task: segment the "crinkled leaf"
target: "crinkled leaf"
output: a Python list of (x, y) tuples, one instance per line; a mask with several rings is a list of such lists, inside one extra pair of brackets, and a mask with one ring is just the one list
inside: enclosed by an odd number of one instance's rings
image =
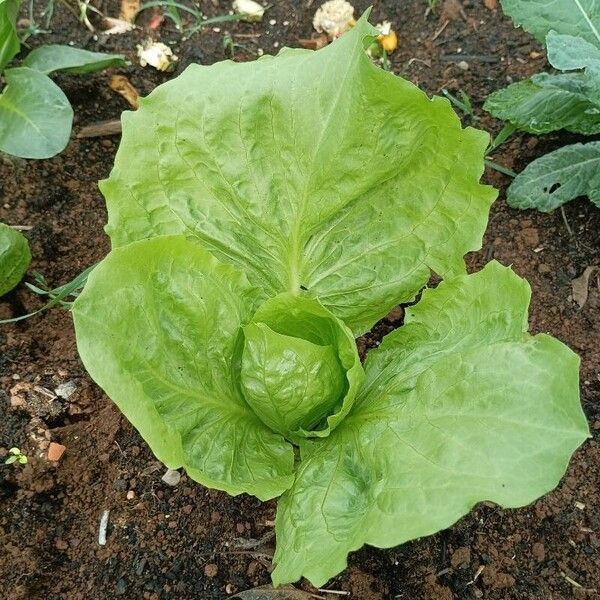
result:
[(513, 181), (507, 191), (507, 201), (512, 207), (524, 209), (534, 208), (543, 212), (549, 212), (568, 201), (580, 196), (588, 196), (593, 203), (600, 207), (600, 142), (591, 142), (584, 144), (580, 143), (566, 146), (545, 155), (529, 164)]
[(546, 38), (548, 61), (557, 69), (565, 71), (583, 69), (589, 67), (600, 68), (600, 41), (595, 44), (591, 43), (580, 37), (576, 36), (559, 34), (554, 31), (550, 31)]
[(20, 282), (28, 268), (31, 261), (31, 254), (27, 240), (21, 233), (4, 223), (0, 223), (0, 297), (10, 291)]
[(568, 74), (556, 75), (540, 74), (533, 79), (514, 83), (490, 95), (483, 107), (495, 117), (510, 122), (519, 129), (536, 134), (542, 134), (562, 129), (588, 135), (600, 132), (600, 109), (587, 95), (589, 80), (582, 74)]
[(93, 52), (82, 49), (61, 45), (45, 45), (31, 51), (25, 59), (23, 65), (46, 74), (58, 71), (74, 74), (82, 74), (91, 73), (111, 67), (126, 66), (126, 61), (122, 55), (114, 55)]
[(561, 34), (579, 36), (592, 43), (600, 44), (600, 3), (596, 0), (501, 0), (503, 11), (512, 18), (516, 25), (521, 26), (536, 37), (542, 43), (549, 31), (554, 30)]
[(73, 111), (65, 95), (51, 79), (42, 73), (26, 67), (5, 70), (4, 75), (7, 84), (0, 96), (0, 151), (24, 158), (34, 158), (39, 159), (52, 157), (64, 149), (69, 141), (73, 116)]
[(579, 404), (578, 357), (560, 342), (546, 335), (527, 335), (528, 284), (498, 263), (491, 263), (480, 273), (446, 280), (435, 289), (425, 291), (420, 303), (406, 311), (406, 325), (388, 335), (367, 360), (365, 384), (349, 417), (325, 440), (302, 442), (301, 461), (294, 486), (283, 495), (279, 503), (276, 523), (277, 541), (273, 579), (275, 584), (298, 580), (303, 575), (319, 586), (345, 567), (347, 554), (365, 543), (386, 548), (447, 528), (479, 501), (488, 500), (509, 508), (526, 505), (556, 486), (566, 467), (570, 456), (588, 435), (587, 422)]
[(191, 65), (181, 76), (155, 89), (136, 112), (123, 115), (123, 137), (111, 176), (101, 184), (110, 215), (107, 230), (115, 247), (158, 234), (183, 233), (196, 239), (220, 259), (246, 272), (250, 280), (271, 295), (305, 289), (357, 333), (366, 331), (400, 301), (411, 300), (429, 276), (429, 268), (444, 276), (464, 272), (463, 254), (479, 247), (495, 190), (479, 184), (488, 135), (470, 128), (462, 129), (447, 100), (429, 98), (411, 84), (374, 66), (363, 50), (376, 33), (364, 16), (354, 29), (319, 52), (284, 49), (279, 55), (248, 63), (223, 62), (210, 66)]
[(285, 293), (263, 303), (254, 316), (252, 322), (244, 328), (245, 338), (241, 376), (242, 386), (246, 400), (256, 413), (267, 425), (291, 439), (309, 436), (324, 437), (338, 424), (351, 408), (364, 375), (352, 333), (343, 323), (312, 298)]
[(243, 325), (249, 321), (256, 307), (257, 297), (245, 278), (229, 266), (222, 264), (195, 243), (180, 236), (155, 237), (114, 250), (91, 273), (83, 293), (77, 298), (73, 309), (79, 353), (88, 371), (139, 431), (158, 458), (170, 468), (184, 467), (190, 476), (205, 485), (236, 494), (247, 492), (264, 500), (278, 495), (292, 483), (293, 453), (291, 445), (264, 425), (245, 403), (239, 385)]
[(20, 0), (0, 0), (0, 73), (15, 55), (19, 52), (20, 46), (20, 42), (17, 33), (16, 22)]

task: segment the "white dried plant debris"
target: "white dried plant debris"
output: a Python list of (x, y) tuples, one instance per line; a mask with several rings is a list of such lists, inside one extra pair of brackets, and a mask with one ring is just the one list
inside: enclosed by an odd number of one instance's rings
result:
[(241, 20), (248, 22), (257, 22), (261, 21), (264, 15), (265, 9), (264, 7), (253, 0), (234, 0), (232, 7), (235, 12), (241, 15), (244, 15)]
[(350, 3), (345, 0), (329, 0), (319, 7), (316, 12), (313, 19), (313, 25), (316, 31), (322, 33), (326, 33), (330, 39), (334, 39), (340, 36), (355, 24), (354, 13), (354, 8)]
[(135, 25), (128, 21), (111, 17), (105, 17), (103, 21), (104, 26), (108, 28), (103, 31), (103, 34), (110, 35), (117, 35), (126, 33), (134, 29)]
[(383, 21), (382, 23), (378, 23), (375, 27), (380, 34), (386, 36), (384, 35), (389, 35), (392, 31), (391, 21)]
[(137, 45), (138, 57), (142, 67), (149, 65), (160, 71), (166, 71), (172, 68), (174, 62), (178, 60), (178, 57), (174, 55), (170, 47), (161, 42), (156, 42), (148, 40), (141, 45)]

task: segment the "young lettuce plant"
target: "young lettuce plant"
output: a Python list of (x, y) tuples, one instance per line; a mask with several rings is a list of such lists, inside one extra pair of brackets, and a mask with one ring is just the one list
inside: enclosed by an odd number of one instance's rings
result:
[[(527, 80), (515, 83), (490, 95), (483, 107), (494, 116), (509, 122), (516, 128), (534, 134), (542, 134), (564, 129), (578, 134), (591, 135), (600, 133), (600, 4), (592, 0), (558, 0), (547, 5), (529, 0), (502, 0), (503, 9), (519, 25), (546, 44), (549, 64), (563, 73), (554, 74), (540, 73)], [(579, 196), (588, 196), (593, 203), (600, 207), (600, 141), (565, 146), (534, 161), (514, 179), (507, 192), (507, 202), (515, 208), (535, 208), (546, 213)]]
[[(274, 584), (308, 578), (318, 587), (345, 567), (348, 553), (366, 543), (385, 548), (447, 528), (481, 499), (512, 507), (526, 505), (557, 485), (573, 452), (589, 434), (578, 396), (578, 357), (550, 336), (527, 334), (528, 284), (495, 261), (474, 275), (465, 274), (464, 253), (479, 248), (495, 190), (479, 183), (488, 135), (462, 126), (445, 98), (430, 99), (413, 85), (373, 66), (364, 51), (378, 34), (363, 17), (352, 30), (319, 52), (287, 49), (252, 63), (222, 62), (208, 67), (195, 65), (142, 100), (140, 110), (123, 116), (123, 137), (111, 176), (100, 184), (107, 201), (112, 251), (92, 272), (73, 309), (79, 351), (86, 368), (145, 438), (158, 458), (170, 468), (183, 468), (199, 483), (235, 494), (250, 493), (263, 500), (279, 496)], [(446, 279), (406, 312), (405, 325), (387, 336), (361, 366), (354, 340), (399, 303), (413, 301), (433, 270)]]
[(4, 69), (20, 51), (20, 42), (16, 26), (20, 0), (0, 0), (0, 71), (6, 83), (0, 97), (0, 151), (19, 157), (40, 159), (53, 157), (65, 148), (70, 137), (73, 115), (70, 103), (59, 87), (48, 76), (58, 71), (76, 74), (90, 73), (113, 66), (121, 66), (126, 64), (123, 56), (97, 53), (61, 45), (49, 45), (38, 48), (29, 53), (20, 66)]

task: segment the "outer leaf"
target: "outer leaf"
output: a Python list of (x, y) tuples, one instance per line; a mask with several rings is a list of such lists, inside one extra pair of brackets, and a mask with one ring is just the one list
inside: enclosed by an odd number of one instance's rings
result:
[(139, 431), (158, 458), (170, 468), (184, 467), (190, 476), (202, 484), (236, 494), (247, 492), (264, 500), (278, 495), (292, 483), (293, 452), (290, 444), (263, 425), (247, 406), (240, 391), (238, 379), (241, 347), (241, 326), (250, 319), (258, 300), (245, 277), (219, 262), (197, 245), (180, 236), (159, 237), (114, 250), (90, 275), (86, 286), (73, 307), (79, 353), (88, 371)]
[(430, 268), (444, 276), (464, 271), (463, 254), (479, 246), (495, 191), (479, 184), (488, 135), (470, 128), (463, 131), (447, 100), (431, 100), (411, 84), (373, 66), (363, 50), (376, 33), (364, 16), (354, 29), (319, 52), (285, 49), (276, 57), (265, 57), (253, 63), (222, 62), (208, 67), (192, 65), (182, 75), (156, 89), (135, 113), (124, 113), (122, 141), (111, 176), (101, 184), (110, 215), (107, 230), (115, 247), (143, 238), (166, 233), (183, 233), (196, 239), (219, 258), (245, 271), (252, 282), (272, 296), (284, 291), (298, 293), (303, 287), (357, 333), (364, 332), (398, 302), (411, 299), (428, 279)]
[(263, 303), (253, 317), (253, 322), (245, 328), (246, 340), (242, 365), (242, 383), (246, 400), (266, 424), (293, 440), (308, 436), (325, 437), (348, 414), (363, 380), (364, 374), (352, 332), (319, 303), (308, 296), (284, 293)]
[(588, 67), (600, 68), (600, 40), (594, 44), (589, 42), (577, 36), (559, 34), (554, 31), (550, 31), (546, 37), (546, 41), (548, 57), (549, 62), (557, 69), (565, 71), (581, 69)]
[(65, 95), (55, 83), (45, 75), (26, 67), (5, 70), (4, 74), (7, 84), (0, 97), (0, 151), (24, 158), (50, 158), (64, 149), (69, 140), (73, 116), (73, 111)]
[(303, 575), (319, 586), (346, 566), (346, 554), (366, 543), (385, 548), (447, 528), (479, 501), (490, 500), (507, 507), (523, 506), (555, 487), (566, 468), (569, 457), (588, 435), (587, 423), (579, 402), (578, 357), (557, 340), (545, 335), (530, 337), (527, 333), (527, 306), (530, 294), (527, 283), (497, 263), (491, 263), (479, 273), (447, 280), (434, 290), (426, 290), (419, 304), (407, 311), (406, 325), (385, 337), (380, 349), (371, 353), (367, 361), (365, 386), (350, 415), (326, 440), (301, 444), (302, 458), (294, 486), (280, 499), (276, 524), (278, 542), (273, 575), (274, 584), (296, 580)]
[(61, 45), (45, 45), (31, 51), (25, 59), (23, 65), (46, 74), (58, 71), (75, 74), (82, 74), (91, 73), (111, 67), (126, 66), (125, 56), (92, 52), (82, 49)]
[(0, 73), (15, 55), (19, 52), (20, 44), (16, 29), (16, 21), (20, 0), (0, 0)]
[(31, 254), (27, 239), (19, 232), (4, 223), (0, 223), (0, 297), (13, 289), (21, 280), (28, 268), (31, 261)]
[(564, 129), (577, 133), (592, 134), (600, 132), (600, 109), (586, 96), (588, 80), (582, 74), (572, 74), (554, 75), (541, 74), (533, 80), (527, 80), (515, 83), (490, 95), (484, 105), (484, 109), (497, 118), (508, 121), (520, 129), (536, 135)]
[(548, 32), (554, 30), (561, 34), (579, 36), (595, 44), (600, 44), (600, 3), (596, 0), (501, 0), (502, 7), (505, 13), (509, 15), (517, 25), (534, 35), (542, 43)]
[(507, 192), (507, 201), (512, 207), (524, 209), (534, 208), (544, 212), (549, 212), (561, 205), (577, 197), (587, 195), (593, 203), (600, 207), (600, 142), (591, 142), (586, 144), (580, 143), (563, 147), (537, 159), (531, 163), (514, 179)]

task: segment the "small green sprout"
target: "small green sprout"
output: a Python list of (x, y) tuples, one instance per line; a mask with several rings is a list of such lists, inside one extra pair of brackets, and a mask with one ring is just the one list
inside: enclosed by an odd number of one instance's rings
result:
[(17, 447), (12, 447), (9, 451), (9, 455), (4, 462), (8, 465), (17, 462), (24, 465), (28, 463), (28, 459), (26, 455), (22, 453), (22, 451)]

